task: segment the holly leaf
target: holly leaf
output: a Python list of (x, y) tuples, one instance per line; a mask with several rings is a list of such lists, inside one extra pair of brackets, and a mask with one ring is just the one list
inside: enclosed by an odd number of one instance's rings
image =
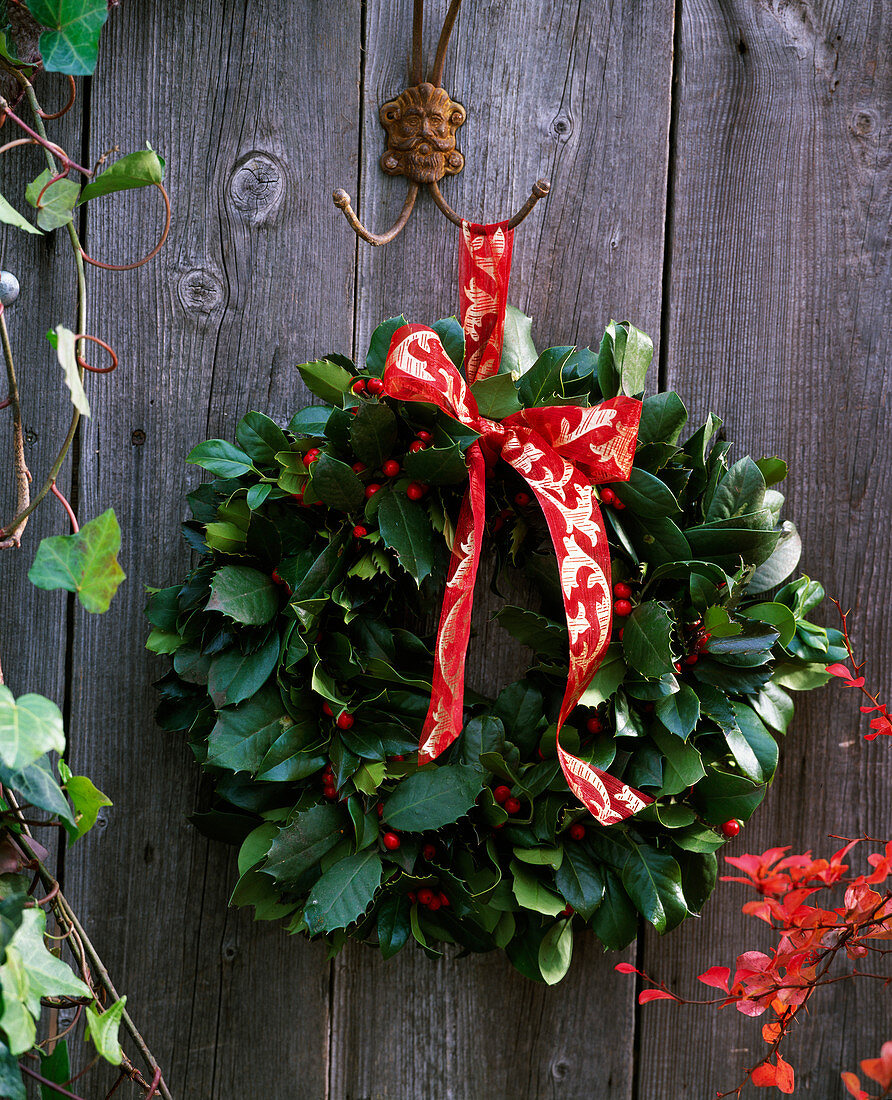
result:
[(506, 309), (503, 334), (502, 355), (498, 373), (509, 374), (514, 373), (519, 377), (525, 374), (537, 360), (538, 354), (531, 336), (532, 319), (510, 304)]
[(453, 484), (466, 482), (468, 478), (468, 469), (459, 444), (454, 443), (446, 447), (431, 447), (412, 453), (408, 453), (403, 460), (403, 469), (406, 475), (413, 479), (426, 484)]
[(377, 929), (378, 941), (382, 956), (386, 959), (393, 957), (406, 943), (411, 932), (410, 909), (407, 897), (401, 894), (391, 893), (379, 905), (377, 917)]
[(346, 821), (340, 808), (330, 805), (319, 805), (296, 814), (288, 824), (279, 830), (269, 849), (265, 863), (260, 869), (281, 885), (286, 886), (295, 882), (316, 864), (346, 836)]
[(465, 338), (463, 329), (456, 316), (440, 319), (431, 326), (440, 338), (443, 347), (449, 357), (458, 368), (462, 367), (465, 354)]
[(564, 394), (562, 372), (563, 367), (575, 349), (571, 347), (556, 347), (545, 350), (530, 368), (521, 378), (517, 386), (518, 397), (525, 408), (554, 404), (554, 398), (561, 398)]
[(16, 699), (8, 687), (0, 684), (0, 759), (7, 768), (16, 771), (26, 768), (49, 751), (64, 752), (65, 740), (62, 714), (58, 707), (48, 699), (36, 694), (26, 694)]
[(346, 927), (364, 913), (371, 901), (379, 885), (383, 871), (383, 864), (376, 850), (368, 849), (360, 853), (339, 860), (317, 880), (310, 892), (304, 910), (304, 917), (311, 935)]
[(132, 189), (162, 184), (164, 172), (164, 162), (153, 149), (149, 148), (128, 154), (120, 158), (102, 172), (83, 188), (80, 199), (80, 203), (111, 193)]
[(329, 507), (345, 512), (352, 511), (360, 507), (364, 500), (364, 487), (362, 482), (348, 465), (323, 452), (312, 466), (311, 485), (319, 499)]
[(26, 5), (34, 19), (46, 29), (40, 36), (39, 46), (45, 71), (85, 76), (92, 74), (96, 64), (100, 34), (108, 14), (107, 0), (26, 0)]
[(510, 374), (497, 373), (472, 385), (471, 391), (477, 403), (480, 414), (486, 417), (499, 420), (519, 411), (522, 407), (516, 386)]
[(191, 450), (186, 459), (187, 463), (198, 465), (222, 478), (238, 478), (254, 470), (252, 463), (247, 454), (230, 442), (220, 439), (213, 439), (201, 443)]
[(439, 828), (456, 821), (471, 809), (483, 785), (484, 774), (481, 768), (473, 765), (454, 764), (446, 767), (428, 766), (405, 779), (384, 802), (383, 821), (392, 828), (408, 832), (422, 832)]
[(366, 369), (372, 374), (379, 377), (383, 374), (387, 355), (389, 351), (393, 334), (398, 329), (407, 323), (404, 316), (399, 316), (388, 319), (377, 326), (372, 335), (366, 359)]
[(431, 573), (433, 566), (433, 534), (427, 514), (420, 503), (410, 500), (402, 493), (388, 491), (381, 501), (378, 510), (378, 519), (380, 534), (385, 545), (396, 553), (400, 564), (414, 579), (418, 586)]
[[(27, 186), (25, 193), (26, 201), (38, 210), (37, 219), (38, 226), (45, 230), (53, 230), (71, 222), (74, 208), (80, 193), (80, 187), (76, 182), (66, 179), (59, 179), (46, 186), (54, 176), (46, 168), (38, 177)], [(38, 205), (38, 196), (43, 192)]]
[(74, 534), (48, 537), (41, 541), (28, 575), (29, 580), (37, 587), (46, 590), (63, 589), (76, 594), (81, 604), (91, 613), (102, 613), (108, 610), (112, 599), (125, 576), (117, 560), (121, 545), (121, 532), (114, 510), (110, 509), (86, 523)]
[(647, 678), (658, 679), (665, 674), (674, 672), (670, 643), (671, 619), (665, 608), (655, 601), (647, 601), (635, 607), (624, 625), (622, 643), (623, 651), (627, 665), (634, 671)]
[(100, 1012), (92, 1004), (86, 1006), (86, 1032), (100, 1056), (113, 1065), (120, 1065), (123, 1058), (123, 1052), (118, 1037), (119, 1030), (126, 1004), (125, 995), (104, 1011)]
[(397, 439), (397, 423), (395, 415), (385, 403), (368, 403), (361, 404), (353, 420), (349, 433), (350, 444), (357, 457), (371, 469), (377, 468), (390, 458)]
[(339, 407), (343, 405), (344, 397), (349, 391), (354, 377), (341, 366), (328, 360), (320, 360), (298, 366), (298, 370), (304, 383), (310, 391), (328, 404)]
[(279, 594), (276, 586), (269, 576), (255, 569), (244, 566), (223, 566), (216, 573), (211, 584), (210, 597), (206, 605), (207, 611), (219, 611), (235, 621), (248, 625), (264, 625), (271, 620), (279, 606)]
[(224, 707), (217, 713), (217, 721), (208, 737), (207, 765), (227, 769), (234, 772), (247, 772), (253, 775), (259, 770), (268, 751), (285, 730), (292, 724), (292, 719), (285, 713), (277, 685), (270, 684), (244, 703), (234, 707)]
[(696, 693), (689, 684), (681, 683), (678, 691), (657, 700), (655, 704), (655, 714), (670, 732), (684, 740), (695, 728), (700, 716), (700, 703)]
[(215, 706), (238, 704), (256, 693), (270, 677), (275, 669), (280, 651), (280, 638), (278, 632), (274, 631), (259, 649), (245, 655), (238, 647), (229, 649), (211, 661), (208, 683), (208, 689)]

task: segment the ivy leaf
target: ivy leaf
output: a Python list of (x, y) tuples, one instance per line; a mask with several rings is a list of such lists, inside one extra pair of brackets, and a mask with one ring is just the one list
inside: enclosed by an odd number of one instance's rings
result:
[(0, 194), (0, 222), (11, 225), (24, 231), (37, 235), (42, 235), (41, 230), (33, 225), (26, 219)]
[(113, 163), (83, 188), (80, 199), (81, 203), (111, 193), (159, 184), (163, 183), (164, 163), (154, 150), (150, 148), (125, 155)]
[(483, 785), (484, 774), (481, 768), (471, 765), (454, 764), (447, 767), (426, 767), (405, 779), (384, 802), (383, 821), (394, 829), (409, 832), (422, 832), (439, 828), (464, 816), (472, 807)]
[(238, 478), (252, 471), (253, 466), (248, 455), (230, 442), (220, 439), (212, 439), (199, 444), (187, 455), (186, 462), (197, 465), (222, 478)]
[(674, 671), (670, 645), (671, 619), (663, 606), (654, 601), (647, 601), (636, 606), (624, 625), (622, 644), (626, 662), (630, 668), (644, 677), (655, 679)]
[(90, 990), (72, 971), (67, 965), (47, 950), (44, 939), (46, 927), (46, 914), (41, 908), (25, 909), (22, 915), (22, 923), (16, 932), (7, 950), (18, 955), (27, 973), (27, 991), (23, 1001), (33, 1017), (39, 1018), (41, 1009), (40, 997), (91, 997)]
[(57, 781), (50, 768), (48, 757), (42, 757), (20, 770), (11, 770), (0, 764), (0, 782), (18, 792), (23, 800), (58, 817), (74, 829), (75, 825), (71, 810)]
[(120, 1065), (123, 1058), (123, 1052), (118, 1038), (118, 1034), (126, 1003), (125, 995), (104, 1011), (100, 1012), (91, 1004), (86, 1006), (86, 1031), (100, 1056), (113, 1065)]
[[(71, 1077), (70, 1059), (67, 1041), (63, 1039), (57, 1042), (51, 1055), (40, 1054), (40, 1073), (47, 1081), (64, 1086), (68, 1083)], [(62, 1094), (46, 1085), (41, 1085), (41, 1100), (59, 1100)], [(3, 1086), (0, 1079), (0, 1095), (6, 1095), (2, 1090)]]
[(237, 772), (257, 773), (270, 748), (293, 721), (284, 711), (278, 688), (275, 684), (270, 684), (244, 703), (234, 707), (224, 707), (217, 713), (217, 721), (208, 737), (207, 764)]
[(531, 336), (532, 319), (513, 306), (508, 305), (506, 311), (504, 323), (502, 352), (499, 373), (509, 374), (514, 373), (519, 377), (525, 374), (537, 360), (538, 354)]
[(538, 956), (539, 969), (545, 982), (550, 985), (557, 984), (567, 973), (572, 958), (573, 938), (572, 921), (568, 919), (556, 922), (545, 934), (540, 944)]
[[(38, 226), (45, 230), (53, 230), (71, 222), (74, 208), (80, 193), (80, 186), (72, 180), (58, 179), (46, 187), (47, 183), (53, 178), (49, 169), (45, 169), (38, 177), (27, 186), (25, 193), (26, 201), (38, 210), (37, 219)], [(43, 190), (39, 208), (37, 200)]]
[(36, 694), (27, 694), (15, 699), (8, 687), (0, 684), (0, 760), (11, 770), (18, 771), (27, 767), (49, 751), (64, 752), (65, 740), (62, 714), (58, 707), (48, 699)]
[(100, 33), (108, 15), (107, 0), (26, 0), (27, 7), (34, 19), (46, 29), (40, 36), (39, 46), (44, 69), (49, 72), (57, 72), (81, 76), (93, 74), (96, 63)]
[(278, 590), (270, 577), (256, 569), (244, 566), (223, 566), (216, 573), (211, 584), (210, 597), (206, 605), (207, 610), (219, 611), (237, 622), (249, 625), (264, 625), (271, 620), (279, 606)]
[(317, 880), (310, 892), (304, 910), (304, 916), (311, 935), (346, 927), (364, 913), (371, 901), (379, 885), (383, 871), (383, 864), (377, 850), (367, 849), (361, 853), (339, 860)]
[(359, 508), (364, 500), (364, 487), (362, 482), (348, 465), (323, 452), (312, 466), (311, 485), (319, 499), (329, 507), (346, 512)]
[(403, 493), (389, 492), (383, 495), (378, 510), (379, 529), (385, 545), (396, 552), (400, 565), (415, 579), (417, 586), (431, 573), (433, 566), (433, 535), (427, 513), (420, 503), (409, 500)]
[[(23, 1082), (17, 1058), (12, 1053), (8, 1045), (0, 1039), (0, 1095), (8, 1100), (28, 1100), (27, 1092)], [(5, 1016), (0, 1022), (6, 1031)], [(27, 1044), (22, 1052), (28, 1049)]]
[(296, 814), (288, 824), (279, 830), (269, 849), (268, 856), (261, 870), (281, 885), (288, 885), (293, 883), (314, 866), (346, 836), (346, 824), (342, 811), (337, 807), (329, 805), (319, 805)]
[(369, 402), (361, 404), (350, 428), (349, 437), (351, 446), (357, 457), (371, 469), (379, 467), (390, 457), (397, 439), (397, 423), (395, 415), (386, 404)]
[(58, 325), (54, 330), (47, 334), (48, 339), (55, 349), (58, 360), (63, 370), (64, 381), (70, 392), (72, 403), (80, 414), (86, 417), (91, 416), (89, 403), (85, 393), (76, 359), (75, 334), (64, 326)]
[(113, 805), (111, 800), (93, 784), (92, 780), (85, 776), (70, 776), (65, 783), (65, 789), (74, 807), (75, 814), (74, 821), (75, 825), (73, 829), (69, 828), (70, 843), (83, 836), (95, 825), (101, 807), (109, 807)]
[(47, 537), (41, 541), (28, 575), (29, 580), (37, 587), (46, 590), (63, 589), (76, 594), (81, 604), (91, 613), (103, 613), (108, 610), (112, 599), (125, 576), (117, 560), (121, 545), (121, 531), (113, 509), (109, 509), (98, 517), (84, 524), (76, 534)]

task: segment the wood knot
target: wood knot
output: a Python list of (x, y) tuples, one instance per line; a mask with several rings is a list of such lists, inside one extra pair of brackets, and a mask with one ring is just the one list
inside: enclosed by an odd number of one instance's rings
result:
[(225, 298), (225, 289), (221, 279), (214, 273), (206, 269), (194, 269), (183, 275), (178, 283), (178, 296), (183, 309), (188, 313), (208, 315), (221, 306)]
[(858, 136), (863, 137), (868, 137), (875, 131), (876, 125), (876, 116), (872, 111), (864, 109), (856, 111), (853, 116), (850, 125), (852, 132)]
[(285, 174), (281, 165), (267, 153), (253, 152), (246, 155), (235, 167), (230, 178), (228, 190), (231, 203), (246, 222), (256, 224), (268, 219), (281, 203), (285, 190)]

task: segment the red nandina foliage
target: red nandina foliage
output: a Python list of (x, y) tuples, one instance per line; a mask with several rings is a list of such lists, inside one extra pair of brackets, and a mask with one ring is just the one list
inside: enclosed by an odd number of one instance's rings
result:
[(870, 713), (876, 715), (870, 722), (871, 733), (865, 734), (865, 740), (873, 740), (879, 736), (892, 736), (892, 717), (888, 714), (887, 705), (879, 702), (877, 695), (870, 694), (865, 687), (865, 678), (862, 671), (866, 662), (857, 663), (850, 641), (847, 628), (847, 613), (843, 612), (839, 602), (832, 599), (838, 610), (842, 620), (842, 628), (845, 646), (852, 665), (852, 670), (840, 662), (827, 665), (825, 671), (844, 681), (844, 686), (859, 689), (871, 705), (862, 705), (860, 709), (861, 713)]

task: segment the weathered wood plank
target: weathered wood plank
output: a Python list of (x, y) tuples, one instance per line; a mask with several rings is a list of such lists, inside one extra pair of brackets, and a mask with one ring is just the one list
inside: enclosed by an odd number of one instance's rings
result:
[[(163, 670), (162, 663), (144, 652), (143, 584), (168, 585), (183, 575), (189, 558), (177, 534), (186, 491), (199, 477), (182, 460), (193, 443), (210, 435), (232, 435), (237, 417), (252, 406), (281, 417), (299, 401), (295, 363), (352, 339), (354, 241), (334, 219), (320, 164), (355, 164), (360, 17), (358, 1), (335, 6), (271, 2), (174, 5), (152, 1), (115, 12), (94, 85), (91, 144), (94, 155), (116, 142), (126, 151), (148, 140), (168, 159), (174, 219), (170, 242), (156, 262), (134, 274), (95, 278), (90, 330), (115, 342), (122, 359), (116, 386), (96, 398), (96, 422), (85, 438), (82, 485), (83, 515), (114, 505), (124, 530), (122, 563), (129, 578), (104, 622), (77, 618), (74, 654), (74, 759), (116, 802), (106, 827), (73, 852), (68, 869), (70, 893), (166, 1070), (174, 1096), (204, 1098), (322, 1096), (325, 1092), (328, 968), (323, 951), (225, 908), (234, 879), (234, 858), (221, 845), (207, 843), (185, 821), (195, 804), (199, 774), (184, 744), (154, 727), (152, 682)], [(157, 195), (144, 193), (98, 203), (89, 225), (90, 248), (102, 258), (132, 259), (150, 247), (159, 221)], [(319, 100), (337, 105), (344, 118), (317, 110)]]
[[(892, 293), (889, 227), (892, 202), (888, 129), (892, 96), (889, 5), (745, 3), (734, 0), (683, 0), (674, 208), (670, 246), (668, 384), (689, 397), (698, 414), (711, 407), (723, 415), (740, 454), (782, 454), (790, 459), (789, 506), (806, 543), (802, 567), (854, 608), (852, 622), (876, 687), (889, 694), (892, 627), (883, 607), (892, 575), (888, 550), (890, 454), (885, 441), (890, 388), (888, 322)], [(888, 836), (892, 804), (889, 756), (882, 745), (863, 743), (855, 699), (832, 688), (804, 703), (784, 747), (779, 778), (759, 818), (731, 848), (736, 854), (782, 844), (829, 853), (839, 844), (826, 834)], [(701, 1011), (644, 1008), (638, 1096), (699, 1098), (735, 1083), (738, 1069), (762, 1056), (759, 1024), (730, 1011), (710, 1020)], [(836, 988), (816, 999), (790, 1050), (804, 1092), (823, 1097), (843, 1095), (838, 1073), (877, 1053), (889, 1033), (877, 991)], [(701, 922), (662, 940), (647, 938), (646, 968), (690, 990), (694, 975), (712, 964), (731, 965), (735, 953), (766, 942), (738, 910), (747, 896), (742, 887), (722, 886)]]
[[(551, 177), (554, 190), (516, 233), (511, 300), (533, 314), (538, 344), (598, 341), (609, 316), (619, 314), (655, 334), (659, 321), (672, 33), (671, 9), (595, 2), (557, 5), (510, 0), (496, 5), (466, 5), (456, 26), (444, 84), (470, 114), (458, 137), (467, 167), (442, 186), (448, 202), (471, 219), (498, 220), (520, 206), (538, 176)], [(347, 949), (334, 966), (330, 1093), (333, 1098), (390, 1097), (628, 1097), (632, 1089), (633, 998), (594, 943), (583, 940), (570, 974), (556, 991), (532, 985), (514, 973), (504, 958), (454, 959), (435, 964), (408, 948), (386, 966), (362, 949)], [(359, 248), (357, 352), (363, 354), (375, 323), (402, 310), (411, 320), (432, 320), (457, 308), (456, 232), (423, 194), (404, 234), (384, 249)], [(404, 87), (412, 5), (403, 0), (395, 5), (368, 4), (360, 210), (375, 231), (396, 219), (406, 183), (384, 178), (376, 164), (384, 145), (376, 108)], [(517, 677), (525, 667), (499, 627), (484, 625), (470, 655), (469, 683), (491, 689)], [(445, 5), (428, 5), (426, 39), (431, 57)]]

